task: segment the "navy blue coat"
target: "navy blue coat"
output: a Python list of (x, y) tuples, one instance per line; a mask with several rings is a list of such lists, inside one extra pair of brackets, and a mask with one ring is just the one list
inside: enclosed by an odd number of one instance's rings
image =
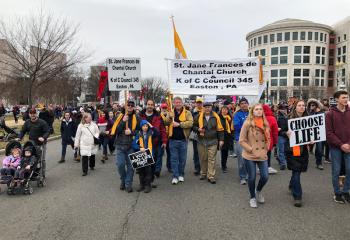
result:
[(61, 123), (61, 127), (60, 130), (61, 134), (62, 142), (68, 144), (74, 144), (73, 138), (75, 137), (77, 129), (77, 127), (74, 121), (71, 118), (67, 123), (65, 119), (63, 119)]

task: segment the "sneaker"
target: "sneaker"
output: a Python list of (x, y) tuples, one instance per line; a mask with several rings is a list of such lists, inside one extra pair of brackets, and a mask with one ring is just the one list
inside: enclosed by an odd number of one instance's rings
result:
[(200, 171), (194, 171), (194, 175), (196, 176), (200, 175)]
[(240, 182), (241, 185), (246, 185), (247, 183), (248, 182), (244, 179), (241, 179)]
[(83, 172), (82, 176), (87, 176), (87, 172)]
[(205, 180), (206, 178), (206, 176), (202, 175), (201, 175), (199, 179), (201, 180)]
[(125, 185), (126, 184), (122, 183), (120, 185), (120, 190), (125, 190)]
[(250, 207), (253, 208), (257, 208), (258, 206), (257, 207), (257, 202), (255, 198), (251, 198), (253, 199), (250, 199), (249, 204), (250, 202)]
[(264, 197), (261, 192), (257, 191), (256, 192), (256, 199), (258, 203), (265, 203), (265, 201)]
[(212, 184), (216, 184), (216, 180), (214, 178), (212, 179), (208, 179), (208, 181)]
[(294, 200), (294, 206), (297, 207), (301, 207), (302, 205), (302, 201), (300, 200)]
[(177, 178), (173, 178), (172, 180), (172, 184), (175, 185), (179, 184), (178, 183), (178, 179)]
[(336, 203), (343, 204), (345, 203), (345, 201), (342, 196), (341, 194), (335, 194), (333, 198)]
[(184, 182), (184, 177), (183, 176), (179, 176), (178, 181), (180, 182)]
[(350, 203), (350, 194), (348, 193), (343, 193), (343, 197), (346, 202)]
[(317, 165), (316, 168), (320, 170), (324, 170), (324, 167), (321, 165)]
[(227, 173), (227, 168), (223, 168), (222, 171), (223, 173)]
[(65, 161), (66, 160), (62, 158), (62, 159), (57, 162), (59, 163), (64, 163)]
[(282, 171), (286, 170), (286, 166), (285, 165), (281, 165), (280, 168), (281, 172)]
[(268, 173), (271, 174), (276, 174), (278, 171), (275, 169), (271, 167), (268, 168)]
[(324, 163), (329, 164), (333, 163), (328, 159), (326, 159), (325, 158)]

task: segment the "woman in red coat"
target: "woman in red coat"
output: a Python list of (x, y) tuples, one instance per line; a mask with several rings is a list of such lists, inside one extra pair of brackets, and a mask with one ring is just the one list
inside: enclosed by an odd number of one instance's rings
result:
[(277, 121), (271, 109), (268, 105), (263, 105), (263, 108), (265, 115), (270, 127), (270, 140), (271, 138), (270, 144), (267, 155), (268, 155), (268, 170), (269, 174), (276, 174), (277, 172), (278, 171), (271, 167), (271, 155), (273, 148), (277, 145), (278, 141), (278, 126)]

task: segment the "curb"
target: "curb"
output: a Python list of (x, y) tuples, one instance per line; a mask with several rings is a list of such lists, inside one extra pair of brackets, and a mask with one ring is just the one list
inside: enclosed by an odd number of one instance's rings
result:
[[(53, 141), (61, 138), (61, 135), (56, 135), (58, 136), (49, 137), (47, 140), (47, 142)], [(0, 149), (0, 155), (5, 153), (5, 149)]]

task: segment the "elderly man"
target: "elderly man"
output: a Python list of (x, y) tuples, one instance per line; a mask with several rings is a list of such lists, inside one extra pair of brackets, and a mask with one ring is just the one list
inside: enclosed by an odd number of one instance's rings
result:
[(224, 129), (221, 123), (219, 115), (213, 111), (212, 103), (204, 103), (204, 110), (198, 115), (194, 121), (194, 131), (198, 133), (198, 149), (201, 167), (200, 175), (200, 180), (207, 178), (210, 183), (215, 184), (216, 182), (216, 159), (218, 142), (220, 149), (224, 143)]
[(172, 184), (176, 185), (179, 182), (184, 182), (184, 173), (186, 162), (187, 154), (187, 150), (188, 140), (193, 123), (193, 119), (191, 113), (185, 109), (182, 99), (179, 97), (174, 97), (174, 112), (169, 113), (172, 122), (169, 127), (169, 144), (171, 159), (171, 167), (173, 174)]
[[(193, 151), (193, 157), (194, 167), (195, 169), (194, 173), (196, 176), (200, 174), (200, 164), (198, 152), (198, 144), (197, 146), (198, 138), (197, 134), (194, 130), (194, 138), (192, 139)], [(197, 98), (196, 101), (195, 105), (196, 105), (192, 112), (193, 119), (196, 119), (203, 110), (203, 99), (201, 98)]]

